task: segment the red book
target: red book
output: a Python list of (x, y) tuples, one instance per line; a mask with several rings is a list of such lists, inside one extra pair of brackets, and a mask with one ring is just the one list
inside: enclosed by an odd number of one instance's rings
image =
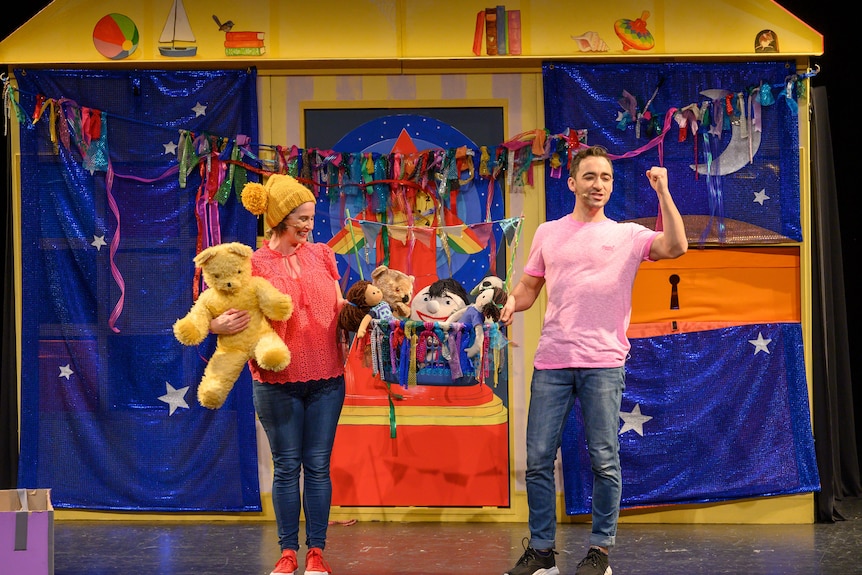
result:
[(486, 37), (486, 51), (487, 55), (498, 55), (497, 42), (497, 13), (496, 8), (487, 8), (485, 11)]
[(482, 42), (485, 30), (485, 11), (482, 10), (477, 13), (476, 20), (476, 24), (473, 42), (473, 53), (477, 56), (481, 56)]
[(250, 31), (226, 31), (225, 34), (225, 40), (228, 41), (253, 40), (264, 40), (264, 32)]
[(520, 55), (522, 50), (521, 41), (521, 27), (520, 10), (508, 10), (506, 14), (508, 23), (508, 46), (509, 54), (514, 55)]
[(264, 41), (260, 39), (251, 39), (249, 40), (225, 40), (224, 45), (226, 47), (233, 47), (237, 48), (244, 47), (260, 47), (264, 46)]

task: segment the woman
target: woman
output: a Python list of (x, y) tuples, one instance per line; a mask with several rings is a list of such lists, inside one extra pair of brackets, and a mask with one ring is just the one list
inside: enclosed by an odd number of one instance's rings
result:
[[(265, 241), (252, 257), (253, 274), (263, 277), (293, 298), (294, 310), (289, 320), (272, 322), (275, 330), (284, 340), (291, 352), (291, 363), (279, 373), (263, 370), (252, 359), (249, 363), (252, 376), (255, 410), (269, 440), (274, 468), (272, 497), (282, 555), (270, 575), (294, 575), (298, 565), (300, 511), (304, 509), (306, 524), (306, 546), (305, 575), (329, 575), (331, 570), (322, 553), (325, 548), (332, 493), (330, 461), (337, 425), (345, 396), (343, 355), (337, 343), (337, 318), (344, 301), (338, 282), (339, 276), (333, 251), (328, 245), (308, 242), (314, 226), (316, 199), (310, 190), (289, 175), (273, 174), (264, 185), (248, 182), (242, 192), (242, 204), (255, 215), (265, 215)], [(212, 320), (211, 330), (215, 333), (237, 333), (248, 324), (247, 312), (231, 310)], [(305, 480), (300, 494), (300, 472)]]

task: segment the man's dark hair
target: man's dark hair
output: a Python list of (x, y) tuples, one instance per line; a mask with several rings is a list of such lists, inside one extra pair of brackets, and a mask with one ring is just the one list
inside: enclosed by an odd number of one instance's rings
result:
[(581, 160), (587, 157), (605, 157), (611, 165), (611, 169), (613, 170), (612, 162), (608, 155), (607, 150), (601, 146), (588, 146), (586, 147), (580, 147), (571, 159), (569, 166), (569, 176), (573, 178), (575, 177)]

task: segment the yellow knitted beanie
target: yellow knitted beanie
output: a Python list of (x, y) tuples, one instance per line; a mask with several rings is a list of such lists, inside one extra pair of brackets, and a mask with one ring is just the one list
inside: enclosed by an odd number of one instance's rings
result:
[(247, 210), (256, 215), (265, 214), (265, 224), (268, 229), (274, 228), (290, 213), (301, 204), (308, 202), (315, 202), (316, 198), (310, 190), (290, 175), (278, 174), (271, 174), (265, 184), (250, 182), (243, 187), (241, 199), (242, 203)]

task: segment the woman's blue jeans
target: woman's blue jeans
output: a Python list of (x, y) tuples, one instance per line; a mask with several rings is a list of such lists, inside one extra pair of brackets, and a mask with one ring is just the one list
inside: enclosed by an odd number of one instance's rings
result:
[(575, 398), (579, 399), (593, 476), (592, 503), (592, 528), (590, 544), (609, 548), (614, 545), (619, 511), (622, 484), (619, 454), (619, 414), (622, 395), (625, 388), (625, 369), (621, 368), (578, 368), (543, 370), (537, 369), (533, 371), (526, 435), (526, 484), (529, 512), (530, 545), (536, 549), (546, 549), (555, 547), (556, 523), (556, 490), (554, 474), (556, 456), (561, 444), (562, 433), (566, 419), (574, 404)]
[[(298, 537), (301, 505), (306, 519), (306, 546), (325, 548), (332, 494), (330, 463), (336, 430), (345, 397), (345, 388), (343, 376), (321, 388), (302, 383), (271, 384), (254, 381), (253, 386), (255, 410), (268, 438), (272, 454), (274, 471), (272, 498), (281, 549), (299, 550)], [(303, 477), (303, 490), (300, 496), (300, 470)]]

